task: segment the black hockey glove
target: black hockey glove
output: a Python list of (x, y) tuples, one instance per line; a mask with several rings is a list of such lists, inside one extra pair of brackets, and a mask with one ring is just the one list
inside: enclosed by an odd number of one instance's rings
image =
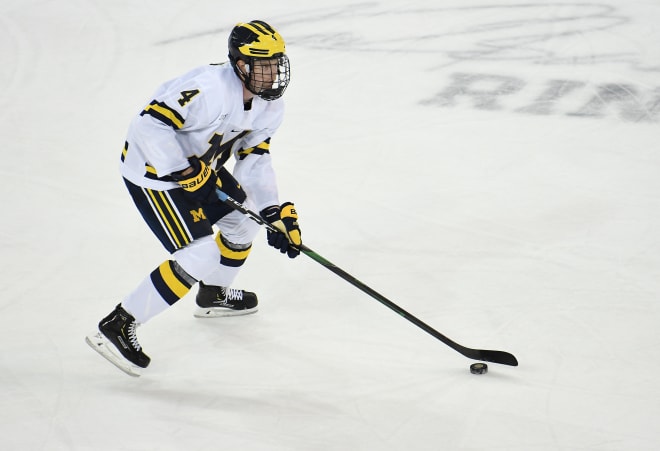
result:
[[(180, 171), (171, 174), (172, 178), (181, 185), (188, 197), (195, 201), (208, 204), (218, 202), (219, 199), (216, 193), (217, 176), (214, 170), (196, 157), (189, 158), (190, 168)], [(184, 175), (182, 174), (188, 172)]]
[(281, 253), (287, 253), (290, 258), (296, 258), (300, 253), (299, 247), (302, 243), (301, 238), (301, 232), (297, 222), (298, 216), (293, 203), (289, 202), (285, 202), (280, 206), (274, 205), (266, 208), (260, 212), (261, 217), (269, 223), (276, 227), (280, 232), (267, 231), (268, 244), (280, 250)]

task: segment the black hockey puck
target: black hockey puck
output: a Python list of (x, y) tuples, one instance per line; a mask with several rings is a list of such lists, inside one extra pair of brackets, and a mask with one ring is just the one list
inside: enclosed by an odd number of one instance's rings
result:
[(470, 372), (473, 374), (477, 374), (482, 375), (480, 374), (485, 374), (488, 372), (488, 368), (487, 364), (483, 363), (475, 363), (470, 366)]

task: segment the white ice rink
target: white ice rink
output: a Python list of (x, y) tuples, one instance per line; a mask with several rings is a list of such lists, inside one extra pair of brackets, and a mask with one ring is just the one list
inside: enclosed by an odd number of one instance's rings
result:
[[(10, 451), (291, 451), (567, 450), (648, 451), (660, 449), (660, 4), (657, 0), (528, 2), (503, 0), (430, 0), (349, 2), (165, 0), (0, 0), (0, 110), (2, 217), (0, 224), (0, 449)], [(83, 339), (123, 296), (168, 256), (140, 218), (122, 183), (117, 167), (128, 124), (159, 84), (199, 65), (226, 60), (227, 33), (237, 21), (266, 19), (284, 35), (293, 68), (285, 121), (271, 145), (283, 199), (296, 202), (305, 244), (465, 347), (505, 350), (517, 356), (519, 367), (491, 364), (487, 376), (470, 375), (470, 361), (305, 256), (292, 261), (268, 247), (262, 234), (235, 286), (258, 292), (261, 310), (254, 316), (201, 321), (192, 317), (195, 291), (139, 330), (140, 341), (153, 362), (142, 378), (129, 378), (88, 349)]]

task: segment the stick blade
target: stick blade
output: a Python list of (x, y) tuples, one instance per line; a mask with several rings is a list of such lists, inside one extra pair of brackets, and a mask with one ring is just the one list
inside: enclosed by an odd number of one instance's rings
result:
[(512, 366), (518, 366), (518, 362), (516, 358), (513, 354), (506, 352), (502, 351), (486, 350), (480, 350), (480, 357), (474, 360), (480, 360), (495, 363)]

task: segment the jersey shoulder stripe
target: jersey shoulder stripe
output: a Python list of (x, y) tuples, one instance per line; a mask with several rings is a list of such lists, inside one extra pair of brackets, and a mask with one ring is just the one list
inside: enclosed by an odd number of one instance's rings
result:
[(185, 122), (184, 118), (175, 110), (163, 102), (158, 102), (157, 100), (153, 100), (140, 114), (140, 116), (144, 116), (146, 114), (150, 115), (167, 125), (177, 130), (181, 129)]

